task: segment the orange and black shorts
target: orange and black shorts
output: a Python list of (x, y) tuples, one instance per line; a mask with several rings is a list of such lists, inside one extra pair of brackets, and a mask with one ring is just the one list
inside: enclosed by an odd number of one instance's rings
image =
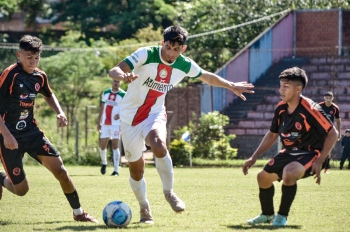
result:
[(7, 149), (4, 145), (4, 140), (1, 134), (0, 137), (0, 155), (3, 166), (10, 180), (14, 184), (18, 184), (23, 181), (26, 176), (23, 167), (23, 161), (22, 159), (25, 153), (27, 153), (33, 158), (39, 162), (38, 155), (47, 156), (51, 156), (58, 157), (59, 155), (58, 153), (51, 143), (45, 136), (42, 131), (38, 131), (36, 134), (21, 138), (17, 138), (18, 145), (18, 149), (13, 150)]
[(277, 155), (270, 159), (270, 161), (265, 165), (264, 170), (269, 173), (275, 173), (280, 177), (278, 178), (282, 179), (283, 170), (285, 166), (292, 162), (297, 162), (301, 164), (305, 167), (306, 170), (304, 176), (301, 178), (305, 178), (311, 176), (310, 172), (311, 172), (312, 165), (317, 158), (319, 157), (320, 153), (316, 152), (311, 152), (309, 151), (304, 153), (298, 153), (298, 155), (293, 155), (289, 153), (278, 153)]

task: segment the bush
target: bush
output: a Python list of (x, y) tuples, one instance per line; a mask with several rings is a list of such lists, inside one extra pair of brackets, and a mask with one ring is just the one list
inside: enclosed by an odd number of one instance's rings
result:
[(175, 139), (171, 142), (170, 147), (170, 153), (172, 158), (173, 164), (173, 165), (177, 166), (181, 165), (185, 165), (185, 166), (190, 164), (189, 159), (190, 161), (190, 154), (192, 151), (192, 146), (186, 142), (182, 139), (179, 140)]

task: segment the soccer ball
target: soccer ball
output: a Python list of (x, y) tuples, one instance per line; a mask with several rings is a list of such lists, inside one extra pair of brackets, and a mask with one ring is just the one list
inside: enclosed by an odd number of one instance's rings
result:
[(103, 210), (102, 217), (105, 223), (108, 227), (127, 227), (130, 222), (132, 217), (132, 213), (130, 207), (125, 203), (121, 201), (112, 201), (105, 206)]

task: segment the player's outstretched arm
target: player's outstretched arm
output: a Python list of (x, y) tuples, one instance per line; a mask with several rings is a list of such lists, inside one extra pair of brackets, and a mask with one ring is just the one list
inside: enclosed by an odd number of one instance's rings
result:
[(254, 89), (254, 85), (250, 83), (244, 82), (232, 82), (228, 81), (213, 73), (203, 70), (203, 71), (202, 75), (198, 78), (201, 80), (205, 83), (213, 86), (222, 87), (228, 89), (232, 91), (243, 100), (247, 100), (243, 94), (244, 93), (249, 93), (251, 94), (255, 92), (251, 89)]
[(244, 175), (247, 175), (248, 173), (248, 169), (254, 165), (258, 157), (261, 155), (271, 147), (274, 143), (278, 137), (278, 133), (274, 133), (270, 131), (268, 131), (265, 135), (260, 144), (256, 150), (253, 154), (249, 159), (247, 159), (242, 168)]

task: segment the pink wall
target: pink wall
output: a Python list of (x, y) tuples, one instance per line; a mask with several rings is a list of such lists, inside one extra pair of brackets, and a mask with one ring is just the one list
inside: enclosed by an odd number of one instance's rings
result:
[(274, 63), (278, 62), (281, 58), (291, 56), (293, 55), (293, 49), (294, 27), (294, 15), (293, 13), (289, 13), (289, 15), (275, 25), (272, 29), (272, 47), (273, 51), (272, 56), (272, 62)]
[[(249, 66), (248, 68), (249, 62), (249, 50), (246, 50), (243, 52), (226, 66), (226, 70), (227, 80), (236, 82), (245, 81), (249, 82)], [(233, 102), (231, 101), (234, 99), (238, 97), (231, 91), (227, 91), (226, 100), (227, 103)]]

